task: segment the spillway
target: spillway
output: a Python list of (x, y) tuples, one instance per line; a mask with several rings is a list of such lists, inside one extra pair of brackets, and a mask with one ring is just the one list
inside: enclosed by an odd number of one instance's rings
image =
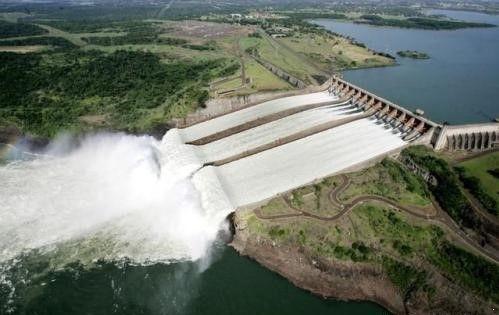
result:
[(217, 167), (209, 166), (202, 169), (195, 175), (204, 177), (206, 173), (216, 174), (234, 208), (253, 204), (335, 173), (400, 148), (405, 145), (399, 134), (394, 133), (392, 129), (376, 123), (373, 119), (364, 118), (269, 150)]
[(201, 152), (202, 158), (205, 163), (212, 161), (222, 160), (242, 153), (253, 148), (267, 144), (325, 123), (338, 121), (342, 119), (355, 117), (361, 115), (358, 110), (349, 105), (343, 105), (335, 106), (331, 105), (313, 109), (302, 112), (276, 120), (271, 122), (227, 137), (198, 147)]
[[(202, 139), (201, 144), (189, 146), (204, 166), (192, 177), (196, 186), (217, 191), (216, 195), (224, 195), (233, 208), (243, 207), (260, 202), (279, 194), (310, 183), (402, 148), (407, 143), (403, 140), (404, 134), (397, 127), (353, 106), (347, 101), (339, 101), (338, 97), (325, 92), (321, 92), (273, 100), (224, 115), (178, 131), (179, 137), (186, 143), (195, 143)], [(216, 204), (216, 198), (210, 198), (204, 202)], [(264, 122), (260, 124), (248, 123), (259, 119)], [(304, 109), (299, 111), (288, 111), (294, 108)]]
[(329, 102), (333, 102), (338, 100), (337, 96), (331, 95), (327, 92), (318, 92), (309, 94), (287, 97), (269, 101), (253, 106), (197, 124), (188, 128), (182, 129), (180, 132), (183, 140), (187, 143), (220, 131), (246, 123), (250, 121), (276, 113), (306, 105)]
[[(401, 133), (370, 115), (325, 92), (321, 92), (270, 101), (250, 107), (183, 129), (171, 129), (160, 142), (149, 137), (137, 137), (119, 134), (89, 136), (76, 147), (64, 153), (52, 150), (18, 161), (0, 166), (0, 264), (33, 249), (50, 252), (61, 245), (69, 253), (86, 253), (88, 261), (100, 258), (115, 260), (127, 257), (138, 263), (160, 261), (195, 260), (205, 256), (228, 214), (240, 207), (253, 204), (364, 162), (404, 146)], [(196, 145), (186, 143), (227, 129), (237, 127), (220, 135), (219, 139)], [(230, 158), (226, 163), (207, 165), (210, 161)], [(262, 117), (258, 124), (246, 124)]]

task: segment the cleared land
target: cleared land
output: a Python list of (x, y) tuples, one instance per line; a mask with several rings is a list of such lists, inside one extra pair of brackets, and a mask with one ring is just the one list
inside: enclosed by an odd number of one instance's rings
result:
[(319, 68), (330, 71), (336, 71), (348, 68), (358, 68), (384, 66), (393, 64), (393, 60), (376, 54), (363, 47), (353, 44), (350, 41), (340, 37), (328, 35), (295, 33), (292, 37), (281, 38), (277, 40), (309, 59)]
[(49, 48), (48, 46), (38, 45), (33, 45), (29, 46), (0, 46), (0, 52), (6, 52), (25, 53), (36, 52), (44, 50)]

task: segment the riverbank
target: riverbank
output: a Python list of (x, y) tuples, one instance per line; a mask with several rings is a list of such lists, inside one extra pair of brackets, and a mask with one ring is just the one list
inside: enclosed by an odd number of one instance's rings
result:
[[(432, 58), (423, 61), (406, 58), (398, 58), (398, 66), (349, 71), (344, 71), (343, 75), (346, 80), (384, 97), (411, 110), (422, 109), (428, 117), (437, 122), (448, 122), (452, 124), (475, 123), (493, 120), (498, 114), (496, 100), (499, 96), (499, 75), (496, 70), (498, 61), (496, 57), (499, 47), (499, 43), (496, 39), (499, 34), (499, 28), (472, 28), (450, 31), (438, 31), (381, 27), (328, 20), (316, 20), (315, 23), (323, 26), (327, 29), (356, 39), (372, 49), (396, 55), (396, 51), (413, 50), (427, 53)], [(475, 13), (439, 11), (434, 14), (445, 14), (450, 17), (468, 21), (481, 21), (486, 23), (499, 24), (499, 17)]]
[[(344, 300), (365, 300), (377, 303), (394, 313), (425, 314), (431, 312), (447, 314), (465, 314), (470, 313), (493, 314), (497, 306), (497, 279), (493, 275), (497, 269), (497, 263), (491, 263), (479, 245), (460, 232), (429, 196), (426, 186), (417, 178), (391, 162), (386, 161), (372, 168), (352, 174), (330, 178), (316, 185), (302, 188), (274, 199), (261, 208), (236, 212), (234, 217), (235, 235), (231, 244), (241, 255), (246, 256), (286, 278), (295, 285), (322, 297)], [(461, 260), (471, 265), (459, 265)], [(484, 271), (483, 276), (474, 273)]]

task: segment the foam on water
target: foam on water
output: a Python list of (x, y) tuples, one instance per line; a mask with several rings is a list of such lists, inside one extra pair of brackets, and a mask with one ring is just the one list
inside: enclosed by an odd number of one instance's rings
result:
[(50, 252), (65, 244), (73, 244), (75, 253), (85, 253), (90, 260), (100, 258), (115, 260), (126, 257), (138, 263), (179, 260), (196, 260), (204, 256), (220, 230), (222, 223), (232, 208), (216, 178), (199, 176), (194, 181), (190, 178), (201, 166), (195, 151), (189, 146), (182, 144), (175, 129), (166, 134), (161, 142), (147, 136), (139, 137), (121, 134), (94, 135), (84, 139), (78, 148), (61, 154), (57, 141), (46, 154), (28, 161), (17, 161), (0, 167), (0, 262), (8, 260), (33, 249)]

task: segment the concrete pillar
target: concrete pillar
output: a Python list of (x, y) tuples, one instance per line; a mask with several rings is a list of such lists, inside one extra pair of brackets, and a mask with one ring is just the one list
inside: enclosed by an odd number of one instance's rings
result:
[(455, 137), (453, 136), (448, 136), (447, 139), (447, 149), (450, 151), (454, 151), (455, 139)]
[(385, 107), (381, 110), (378, 112), (378, 117), (383, 117), (388, 113), (389, 109), (389, 105), (385, 105)]
[(457, 138), (456, 150), (461, 150), (463, 147), (463, 135), (458, 133)]
[(415, 121), (415, 119), (416, 118), (412, 117), (405, 123), (405, 126), (408, 128), (412, 128)]
[(482, 148), (483, 140), (483, 134), (484, 133), (480, 132), (475, 136), (477, 136), (476, 143), (476, 150), (482, 151), (480, 150), (484, 149)]
[(398, 118), (398, 120), (402, 123), (404, 123), (406, 119), (406, 114), (407, 113), (403, 112), (402, 113)]

